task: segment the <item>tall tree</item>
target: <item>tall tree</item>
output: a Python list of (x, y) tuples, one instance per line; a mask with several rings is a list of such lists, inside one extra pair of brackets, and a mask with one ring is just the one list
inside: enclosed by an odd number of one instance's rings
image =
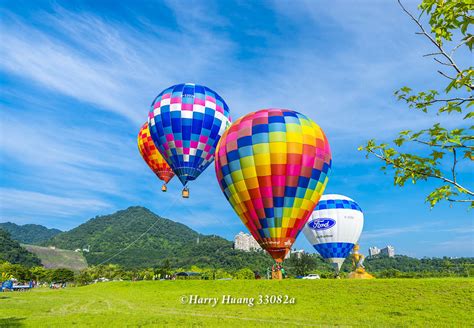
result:
[[(472, 66), (461, 67), (455, 59), (456, 54), (463, 50), (471, 56), (474, 38), (469, 29), (474, 20), (471, 14), (474, 7), (473, 1), (424, 0), (418, 7), (420, 12), (418, 18), (406, 9), (400, 0), (398, 0), (400, 7), (418, 27), (418, 34), (424, 37), (434, 48), (434, 52), (424, 55), (430, 57), (439, 64), (438, 72), (446, 83), (437, 90), (428, 90), (416, 92), (406, 86), (394, 92), (397, 99), (404, 102), (412, 109), (438, 115), (457, 115), (460, 122), (458, 127), (450, 130), (439, 123), (419, 131), (404, 130), (399, 133), (392, 143), (379, 143), (372, 139), (358, 149), (367, 152), (367, 157), (374, 156), (383, 161), (382, 170), (393, 169), (395, 185), (404, 186), (406, 182), (411, 180), (414, 184), (421, 180), (437, 180), (441, 184), (427, 195), (426, 200), (432, 208), (440, 201), (467, 203), (469, 207), (474, 207), (474, 188), (459, 180), (459, 164), (463, 161), (472, 166), (474, 145), (474, 141), (472, 120), (474, 115), (468, 108), (474, 104), (472, 92), (474, 87), (474, 71)], [(422, 148), (409, 148), (410, 144), (419, 144)], [(429, 28), (421, 21), (427, 17)]]
[(316, 267), (316, 262), (312, 256), (308, 254), (304, 253), (300, 255), (302, 256), (294, 256), (289, 258), (288, 264), (292, 269), (292, 270), (296, 275), (303, 276), (307, 275), (310, 271), (315, 269)]

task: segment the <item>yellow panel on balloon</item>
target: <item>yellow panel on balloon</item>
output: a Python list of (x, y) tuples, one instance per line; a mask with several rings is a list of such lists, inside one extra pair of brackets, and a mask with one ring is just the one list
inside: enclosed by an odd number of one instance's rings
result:
[(291, 132), (287, 133), (287, 141), (289, 142), (293, 142), (302, 143), (303, 141), (302, 134), (300, 133), (294, 133)]
[(256, 177), (257, 175), (255, 168), (256, 167), (250, 167), (242, 169), (242, 173), (246, 178), (246, 180)]
[(255, 163), (259, 166), (266, 165), (270, 165), (271, 161), (271, 159), (268, 153), (264, 153), (266, 154), (258, 154), (254, 155), (254, 157)]
[(276, 238), (277, 236), (277, 228), (268, 228), (270, 233), (270, 235), (272, 238)]
[(245, 156), (247, 157), (240, 158), (240, 166), (243, 168), (248, 168), (253, 167), (255, 166), (254, 157), (252, 156)]
[(235, 182), (235, 184), (236, 188), (239, 193), (239, 197), (241, 197), (241, 193), (245, 190), (246, 190), (246, 185), (244, 180), (239, 181)]
[(269, 141), (270, 143), (277, 142), (286, 142), (286, 133), (284, 132), (273, 132), (269, 133)]
[(270, 142), (270, 149), (271, 153), (277, 153), (286, 154), (287, 149), (287, 145), (286, 142)]

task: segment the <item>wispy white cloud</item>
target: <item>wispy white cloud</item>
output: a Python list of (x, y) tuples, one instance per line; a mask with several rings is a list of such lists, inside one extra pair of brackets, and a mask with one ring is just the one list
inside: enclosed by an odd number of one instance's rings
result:
[(381, 238), (403, 234), (408, 234), (426, 232), (432, 230), (434, 226), (439, 232), (439, 226), (442, 226), (442, 221), (429, 221), (431, 222), (426, 222), (418, 224), (405, 226), (400, 226), (380, 229), (376, 229), (367, 231), (364, 231), (360, 239), (364, 241), (369, 240), (379, 239)]
[(361, 239), (364, 240), (378, 239), (382, 237), (392, 236), (407, 233), (420, 232), (425, 227), (422, 225), (415, 225), (413, 226), (404, 227), (388, 228), (380, 229), (369, 231), (364, 231), (363, 235), (362, 235)]
[(440, 220), (429, 220), (431, 221), (412, 225), (394, 227), (364, 231), (361, 237), (361, 241), (365, 243), (370, 241), (372, 242), (378, 240), (386, 240), (387, 237), (393, 237), (403, 235), (406, 237), (409, 235), (420, 235), (422, 236), (438, 234), (450, 235), (452, 238), (446, 241), (430, 241), (425, 243), (436, 245), (439, 247), (443, 247), (447, 249), (450, 244), (459, 244), (461, 240), (465, 242), (465, 246), (474, 246), (474, 225), (452, 226), (452, 223), (446, 226), (446, 221)]
[[(311, 116), (326, 130), (329, 137), (341, 150), (345, 144), (355, 149), (359, 142), (366, 140), (368, 136), (389, 138), (401, 129), (410, 129), (425, 128), (439, 121), (451, 126), (456, 125), (456, 120), (451, 117), (435, 117), (408, 110), (404, 104), (398, 104), (393, 96), (393, 91), (405, 84), (411, 85), (423, 83), (425, 88), (436, 87), (442, 78), (435, 72), (435, 63), (421, 57), (429, 50), (429, 45), (414, 34), (416, 28), (402, 12), (395, 2), (368, 3), (364, 6), (358, 3), (349, 4), (343, 1), (335, 2), (330, 5), (323, 2), (299, 1), (297, 6), (289, 2), (275, 1), (274, 7), (280, 15), (303, 27), (292, 45), (271, 59), (268, 67), (277, 67), (260, 79), (272, 82), (271, 95), (263, 99), (265, 103), (286, 104)], [(330, 39), (336, 37), (330, 45), (331, 49), (327, 49), (327, 44), (313, 41), (318, 37)]]
[(455, 237), (451, 239), (438, 242), (433, 244), (433, 250), (439, 252), (436, 254), (444, 254), (448, 252), (452, 253), (455, 252), (459, 253), (462, 256), (474, 256), (474, 238), (472, 234), (468, 235), (463, 235)]
[(225, 16), (220, 14), (217, 10), (218, 5), (218, 1), (210, 0), (205, 3), (199, 0), (191, 0), (187, 1), (185, 6), (188, 8), (192, 8), (192, 10), (183, 10), (183, 2), (172, 0), (165, 0), (164, 2), (174, 16), (180, 29), (185, 32), (195, 34), (203, 31), (204, 27), (207, 26), (212, 28), (229, 26), (230, 22)]
[(62, 196), (48, 194), (22, 190), (9, 188), (0, 188), (0, 197), (2, 201), (0, 206), (2, 219), (12, 216), (21, 208), (21, 212), (32, 217), (39, 216), (46, 216), (61, 217), (66, 218), (84, 211), (85, 209), (90, 210), (100, 210), (111, 207), (109, 203), (93, 198), (82, 198)]
[[(0, 49), (0, 54), (4, 59), (0, 64), (0, 69), (6, 73), (34, 83), (40, 88), (45, 88), (84, 104), (89, 104), (97, 111), (103, 111), (111, 115), (128, 119), (129, 124), (122, 124), (120, 131), (113, 131), (110, 119), (104, 120), (97, 115), (91, 116), (89, 124), (63, 121), (61, 117), (61, 111), (81, 111), (81, 106), (62, 106), (58, 108), (47, 108), (49, 99), (39, 99), (27, 94), (23, 100), (21, 91), (6, 89), (2, 91), (5, 97), (33, 103), (19, 110), (10, 106), (4, 106), (5, 114), (2, 119), (1, 146), (1, 162), (6, 165), (16, 164), (29, 174), (17, 173), (18, 185), (37, 204), (36, 209), (47, 208), (52, 200), (41, 195), (66, 192), (81, 200), (84, 194), (105, 204), (110, 195), (121, 198), (122, 202), (137, 202), (144, 183), (155, 179), (141, 159), (137, 151), (135, 134), (146, 119), (148, 107), (155, 95), (169, 84), (195, 80), (197, 76), (203, 76), (211, 68), (216, 58), (224, 58), (231, 44), (227, 41), (213, 35), (198, 23), (193, 29), (193, 33), (183, 33), (158, 26), (143, 19), (145, 28), (111, 20), (106, 21), (90, 13), (74, 13), (57, 6), (53, 12), (37, 12), (35, 25), (12, 14), (7, 14), (2, 24), (4, 35)], [(27, 211), (18, 206), (18, 216), (24, 217)], [(77, 201), (72, 204), (86, 206), (86, 202)], [(96, 127), (106, 125), (108, 129)], [(29, 188), (41, 192), (30, 192)]]
[[(217, 57), (224, 57), (230, 44), (226, 41), (212, 36), (203, 29), (195, 29), (193, 35), (181, 34), (169, 30), (151, 31), (155, 33), (144, 33), (136, 27), (112, 22), (105, 22), (92, 14), (76, 14), (57, 7), (54, 13), (41, 12), (37, 15), (48, 28), (38, 29), (16, 17), (5, 17), (9, 24), (3, 23), (3, 41), (0, 47), (0, 54), (4, 60), (0, 65), (0, 69), (33, 81), (53, 90), (81, 101), (96, 105), (98, 109), (121, 115), (139, 125), (146, 117), (146, 111), (156, 93), (171, 83), (194, 78), (212, 67), (212, 61)], [(187, 55), (183, 63), (183, 54)]]
[[(130, 174), (140, 169), (139, 156), (136, 152), (135, 140), (119, 134), (101, 133), (89, 127), (79, 127), (69, 126), (51, 119), (46, 120), (36, 116), (34, 123), (20, 115), (18, 119), (9, 113), (2, 118), (1, 151), (2, 158), (9, 158), (11, 162), (23, 165), (29, 173), (23, 178), (38, 179), (37, 183), (43, 188), (48, 186), (52, 189), (68, 187), (69, 192), (82, 191), (118, 194), (124, 194), (120, 187), (120, 183), (112, 173), (117, 171), (123, 174)], [(70, 186), (75, 186), (72, 190)]]
[(39, 83), (44, 86), (82, 101), (88, 102), (110, 111), (116, 112), (134, 120), (138, 119), (136, 112), (131, 111), (129, 106), (119, 99), (125, 86), (121, 86), (120, 80), (103, 73), (109, 69), (108, 64), (86, 59), (75, 52), (69, 50), (66, 45), (53, 41), (44, 34), (28, 27), (17, 25), (18, 30), (14, 32), (4, 30), (4, 39), (3, 45), (0, 49), (0, 54), (4, 59), (2, 69)]
[(474, 223), (471, 223), (470, 225), (462, 227), (450, 228), (444, 230), (440, 230), (443, 232), (451, 232), (459, 234), (471, 234), (471, 238), (474, 243)]

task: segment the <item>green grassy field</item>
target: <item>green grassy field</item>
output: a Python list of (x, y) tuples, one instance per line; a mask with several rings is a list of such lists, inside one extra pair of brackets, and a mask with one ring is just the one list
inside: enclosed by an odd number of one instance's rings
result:
[[(30, 292), (0, 293), (0, 326), (46, 326), (61, 327), (73, 325), (110, 327), (125, 326), (220, 326), (273, 326), (278, 327), (311, 326), (434, 327), (474, 327), (474, 279), (435, 279), (345, 280), (227, 281), (173, 281), (113, 282), (59, 290), (38, 289)], [(220, 303), (224, 294), (236, 297), (254, 297), (258, 303), (258, 295), (287, 295), (295, 298), (295, 304), (256, 304), (252, 307), (241, 304), (236, 305), (220, 304), (215, 305), (182, 304), (182, 295), (198, 295), (202, 297), (218, 297)]]
[(69, 250), (59, 249), (53, 249), (48, 247), (44, 247), (33, 245), (29, 245), (23, 244), (22, 246), (26, 248), (29, 251), (37, 255), (44, 267), (49, 268), (66, 268), (70, 269), (74, 271), (79, 271), (83, 269), (87, 268), (88, 265), (86, 260), (82, 253)]

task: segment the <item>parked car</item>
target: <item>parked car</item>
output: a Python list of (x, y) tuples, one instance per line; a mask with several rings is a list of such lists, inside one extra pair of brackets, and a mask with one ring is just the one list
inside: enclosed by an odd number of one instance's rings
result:
[(303, 279), (312, 279), (310, 280), (316, 279), (320, 279), (320, 276), (317, 274), (308, 274), (308, 275), (302, 278)]

